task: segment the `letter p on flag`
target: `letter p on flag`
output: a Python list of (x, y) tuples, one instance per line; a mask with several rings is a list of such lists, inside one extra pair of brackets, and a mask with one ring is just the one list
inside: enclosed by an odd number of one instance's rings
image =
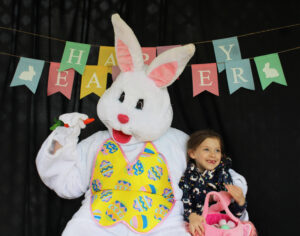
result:
[(64, 71), (64, 70), (72, 68), (82, 75), (85, 69), (86, 64), (90, 49), (90, 45), (89, 44), (85, 44), (72, 42), (67, 41), (65, 47), (63, 55), (60, 66), (59, 71)]

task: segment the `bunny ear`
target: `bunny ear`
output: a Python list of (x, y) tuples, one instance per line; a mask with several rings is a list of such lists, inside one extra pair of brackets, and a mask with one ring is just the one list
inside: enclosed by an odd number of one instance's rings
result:
[(195, 47), (194, 44), (190, 44), (183, 46), (174, 48), (166, 51), (155, 58), (147, 69), (146, 73), (148, 77), (152, 79), (158, 87), (166, 87), (173, 83), (178, 76), (182, 73), (187, 63), (193, 55), (195, 51)]
[(112, 22), (114, 30), (115, 36), (115, 48), (118, 64), (122, 72), (133, 71), (141, 70), (144, 65), (141, 47), (136, 37), (130, 27), (120, 18), (119, 14), (112, 14)]

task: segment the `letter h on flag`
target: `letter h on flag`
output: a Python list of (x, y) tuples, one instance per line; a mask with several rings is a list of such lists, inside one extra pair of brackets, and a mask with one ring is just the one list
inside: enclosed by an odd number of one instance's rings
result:
[(65, 47), (63, 55), (60, 66), (59, 71), (63, 71), (67, 69), (74, 68), (78, 73), (83, 74), (89, 53), (90, 49), (90, 45), (72, 42), (67, 41)]

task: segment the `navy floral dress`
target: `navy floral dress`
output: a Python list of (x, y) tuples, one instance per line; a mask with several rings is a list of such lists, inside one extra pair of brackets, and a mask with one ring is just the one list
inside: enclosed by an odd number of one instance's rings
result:
[[(224, 157), (221, 161), (219, 165), (213, 170), (205, 170), (202, 174), (197, 167), (195, 163), (191, 161), (189, 162), (186, 170), (179, 183), (179, 187), (182, 189), (183, 193), (182, 199), (184, 206), (184, 220), (188, 222), (189, 215), (194, 212), (200, 215), (202, 215), (203, 208), (206, 194), (212, 191), (227, 191), (224, 184), (232, 184), (232, 179), (228, 169), (231, 167), (232, 160), (228, 157)], [(239, 206), (236, 202), (232, 202), (229, 206), (230, 211), (236, 216), (239, 217), (243, 214), (242, 213), (246, 207), (246, 202), (243, 206)]]

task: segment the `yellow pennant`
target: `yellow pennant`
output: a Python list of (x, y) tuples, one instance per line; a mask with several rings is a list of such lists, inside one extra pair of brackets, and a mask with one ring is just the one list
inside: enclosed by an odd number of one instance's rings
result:
[(104, 66), (96, 65), (98, 66), (86, 66), (83, 74), (82, 77), (81, 85), (80, 98), (81, 99), (91, 93), (94, 93), (101, 97), (103, 93), (104, 93), (106, 89), (107, 79), (108, 67)]
[(98, 61), (98, 65), (103, 66), (107, 66), (108, 68), (108, 73), (112, 73), (112, 66), (116, 66), (117, 64), (116, 56), (115, 52), (115, 48), (111, 46), (100, 46)]

